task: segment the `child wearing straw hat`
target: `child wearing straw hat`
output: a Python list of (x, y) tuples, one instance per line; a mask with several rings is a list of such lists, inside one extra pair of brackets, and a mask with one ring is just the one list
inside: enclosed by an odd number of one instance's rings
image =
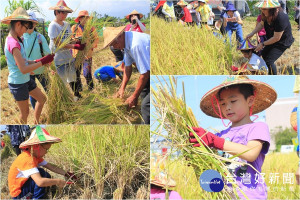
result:
[(108, 81), (112, 80), (117, 83), (118, 81), (116, 77), (117, 75), (122, 81), (123, 75), (123, 71), (122, 69), (118, 69), (118, 67), (123, 65), (125, 64), (121, 61), (114, 66), (103, 66), (95, 70), (94, 75), (94, 77), (100, 81), (104, 82), (108, 82)]
[[(32, 29), (30, 29), (25, 33), (23, 35), (25, 50), (29, 60), (33, 60), (38, 59), (42, 57), (51, 53), (47, 41), (43, 35), (37, 31), (35, 27), (37, 26), (38, 22), (37, 18), (34, 12), (30, 11), (28, 14), (34, 21)], [(46, 78), (44, 74), (44, 66), (43, 66), (33, 71), (33, 73), (29, 77), (35, 81), (37, 78), (45, 91), (47, 91), (47, 82)], [(35, 108), (36, 100), (31, 96), (30, 97), (30, 101), (33, 108), (34, 110)]]
[(104, 42), (103, 49), (109, 46), (112, 46), (116, 49), (124, 49), (124, 61), (125, 67), (124, 74), (121, 86), (115, 96), (117, 98), (123, 98), (125, 89), (130, 78), (132, 73), (132, 65), (134, 62), (140, 74), (137, 86), (131, 96), (126, 99), (126, 103), (128, 104), (129, 108), (135, 107), (138, 102), (138, 97), (141, 96), (143, 100), (141, 105), (142, 109), (141, 110), (143, 119), (145, 124), (150, 124), (150, 37), (148, 34), (136, 32), (129, 31), (125, 32), (125, 27), (123, 26), (121, 27), (107, 27), (104, 31)]
[(244, 41), (238, 49), (239, 50), (242, 52), (243, 56), (249, 60), (249, 61), (246, 66), (247, 68), (247, 70), (255, 72), (259, 70), (260, 70), (266, 74), (268, 74), (268, 68), (264, 60), (256, 54), (254, 52), (255, 46), (253, 46), (249, 40), (244, 40)]
[(140, 20), (143, 16), (144, 15), (135, 10), (134, 9), (131, 13), (126, 16), (126, 19), (128, 19), (130, 23), (131, 24), (126, 25), (125, 30), (126, 31), (130, 31), (145, 32), (146, 30), (145, 24), (140, 21)]
[[(76, 80), (76, 72), (74, 64), (74, 59), (71, 53), (70, 49), (82, 50), (85, 48), (85, 44), (81, 44), (81, 42), (76, 42), (76, 44), (66, 44), (62, 49), (58, 50), (54, 58), (54, 61), (56, 66), (57, 72), (60, 77), (65, 84), (69, 84), (74, 93), (74, 100), (76, 101), (81, 98), (80, 91), (80, 87)], [(67, 6), (64, 0), (60, 0), (56, 5), (49, 8), (50, 10), (54, 10), (55, 19), (49, 24), (48, 33), (50, 40), (50, 47), (51, 51), (55, 51), (56, 48), (66, 39), (71, 36), (72, 32), (70, 26), (68, 22), (64, 21), (69, 13), (74, 11)]]
[[(260, 174), (262, 166), (270, 145), (270, 135), (268, 125), (263, 122), (253, 122), (250, 118), (252, 115), (263, 111), (274, 103), (277, 97), (276, 91), (272, 87), (265, 83), (255, 80), (251, 80), (246, 76), (234, 76), (228, 78), (221, 84), (207, 92), (202, 98), (200, 102), (200, 107), (203, 112), (208, 115), (217, 118), (221, 118), (224, 125), (223, 119), (228, 119), (232, 124), (230, 127), (216, 134), (211, 133), (200, 127), (193, 127), (194, 132), (189, 133), (191, 143), (196, 147), (204, 144), (204, 145), (218, 149), (220, 154), (226, 157), (230, 157), (234, 155), (238, 155), (235, 159), (241, 162), (245, 162), (249, 165), (240, 166), (236, 165), (229, 165), (228, 170), (232, 173), (229, 177), (234, 177), (237, 184), (244, 192), (249, 199), (267, 199), (267, 193), (266, 184)], [(245, 198), (241, 192), (237, 190), (239, 197), (243, 199)], [(195, 134), (201, 138), (201, 144), (198, 143)], [(243, 181), (248, 177), (248, 181)]]
[[(93, 41), (91, 45), (91, 49), (87, 53), (85, 56), (86, 59), (84, 60), (82, 65), (78, 68), (76, 70), (76, 81), (80, 88), (82, 89), (82, 85), (80, 76), (82, 67), (83, 67), (83, 74), (86, 80), (87, 85), (89, 90), (92, 90), (94, 87), (92, 76), (92, 59), (93, 49), (95, 49), (96, 48), (99, 41), (99, 39), (96, 28), (92, 26), (91, 31), (91, 36), (92, 34), (91, 40)], [(83, 37), (82, 36), (84, 31), (85, 25), (90, 16), (87, 10), (83, 10), (79, 12), (78, 17), (74, 20), (77, 24), (72, 26), (71, 28), (73, 35), (77, 38)], [(74, 49), (72, 49), (72, 54), (75, 59), (78, 52), (78, 50)]]
[(8, 176), (8, 183), (10, 194), (14, 199), (46, 199), (46, 187), (56, 185), (60, 187), (64, 187), (67, 182), (61, 179), (51, 179), (51, 175), (44, 170), (45, 169), (40, 168), (41, 166), (55, 173), (65, 176), (74, 180), (78, 179), (73, 173), (67, 172), (60, 168), (48, 162), (43, 159), (44, 156), (50, 148), (52, 144), (56, 143), (61, 142), (61, 139), (50, 135), (47, 131), (39, 126), (37, 126), (30, 135), (29, 139), (20, 144), (20, 148), (24, 151), (18, 156), (12, 164), (9, 171)]
[(9, 73), (8, 80), (8, 84), (11, 92), (17, 102), (18, 107), (20, 111), (20, 123), (23, 124), (27, 123), (27, 119), (29, 114), (29, 108), (28, 103), (29, 95), (33, 97), (37, 100), (36, 108), (34, 111), (34, 121), (37, 125), (39, 123), (39, 119), (44, 105), (46, 101), (46, 97), (36, 85), (34, 81), (30, 79), (30, 73), (42, 66), (53, 61), (54, 54), (50, 54), (42, 58), (32, 61), (28, 60), (25, 49), (24, 44), (21, 38), (23, 34), (27, 32), (28, 29), (32, 29), (35, 20), (31, 19), (27, 12), (23, 8), (19, 7), (13, 12), (11, 16), (5, 18), (0, 22), (10, 25), (10, 30), (8, 35), (6, 39), (4, 51), (7, 62)]
[(150, 164), (150, 171), (151, 169), (150, 176), (150, 182), (151, 186), (150, 191), (150, 200), (161, 199), (167, 199), (166, 190), (167, 188), (168, 190), (168, 199), (173, 200), (180, 200), (183, 198), (175, 191), (174, 190), (175, 185), (176, 187), (176, 182), (170, 176), (169, 177), (165, 171), (165, 165), (166, 157), (164, 157), (158, 154), (153, 154), (151, 155)]

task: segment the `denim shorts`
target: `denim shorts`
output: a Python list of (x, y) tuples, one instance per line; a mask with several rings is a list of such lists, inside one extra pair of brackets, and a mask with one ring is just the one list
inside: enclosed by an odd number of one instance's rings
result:
[(16, 101), (20, 101), (27, 100), (29, 97), (29, 92), (33, 90), (37, 87), (36, 82), (31, 79), (27, 82), (22, 84), (8, 84), (9, 86), (10, 91), (13, 95)]

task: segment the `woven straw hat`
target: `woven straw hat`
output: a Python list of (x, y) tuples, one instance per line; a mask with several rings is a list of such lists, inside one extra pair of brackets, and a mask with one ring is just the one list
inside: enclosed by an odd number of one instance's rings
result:
[(248, 40), (244, 40), (240, 47), (239, 46), (238, 50), (244, 50), (255, 49), (256, 47), (252, 45), (250, 41)]
[(57, 6), (53, 6), (49, 8), (49, 10), (53, 10), (64, 11), (70, 13), (74, 12), (73, 11), (72, 9), (68, 7), (64, 0), (59, 0), (57, 4), (55, 5)]
[(26, 148), (30, 146), (38, 144), (51, 143), (56, 143), (61, 142), (61, 139), (50, 135), (47, 131), (39, 126), (37, 126), (32, 132), (28, 140), (25, 141), (20, 144), (19, 148)]
[(261, 1), (255, 4), (254, 6), (258, 8), (263, 8), (267, 9), (280, 7), (281, 6), (279, 2), (277, 1), (279, 0), (265, 0)]
[(103, 32), (104, 40), (103, 49), (109, 46), (110, 46), (110, 44), (124, 32), (126, 26), (122, 26), (118, 27), (106, 27)]
[(180, 0), (177, 4), (177, 5), (182, 6), (187, 6), (188, 4), (186, 1), (182, 0)]
[(171, 188), (176, 186), (176, 182), (170, 176), (169, 177), (165, 171), (165, 162), (166, 157), (164, 157), (158, 154), (153, 154), (151, 155), (150, 164), (150, 183), (154, 185), (159, 186), (163, 188), (167, 188), (165, 187)]
[(79, 22), (79, 18), (83, 16), (89, 17), (89, 14), (87, 10), (83, 10), (79, 12), (78, 16), (74, 21), (78, 23)]
[(14, 20), (27, 21), (35, 22), (35, 23), (38, 21), (33, 20), (28, 14), (24, 8), (20, 7), (18, 7), (12, 14), (12, 15), (5, 18), (0, 22), (6, 24), (10, 24), (10, 22)]
[(127, 18), (129, 21), (129, 17), (132, 15), (139, 15), (140, 19), (143, 17), (143, 14), (140, 13), (134, 9), (131, 13), (126, 16), (126, 20)]
[[(254, 88), (255, 95), (254, 104), (252, 110), (252, 114), (255, 114), (260, 112), (266, 109), (274, 103), (277, 98), (277, 94), (276, 92), (272, 87), (265, 83), (258, 81), (254, 80), (250, 80), (247, 76), (230, 76), (221, 84), (212, 89), (205, 94), (200, 101), (200, 107), (203, 112), (208, 115), (217, 118), (221, 118), (214, 111), (214, 110), (218, 111), (219, 110), (217, 106), (216, 102), (214, 98), (215, 96), (217, 99), (217, 95), (220, 89), (231, 85), (246, 84), (251, 84)], [(225, 119), (227, 118), (225, 117), (221, 116)], [(212, 104), (213, 101), (213, 106)]]

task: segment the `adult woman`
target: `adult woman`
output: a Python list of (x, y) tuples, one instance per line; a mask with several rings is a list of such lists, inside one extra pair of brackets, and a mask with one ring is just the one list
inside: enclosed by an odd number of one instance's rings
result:
[(135, 10), (134, 9), (131, 13), (126, 16), (126, 20), (127, 19), (129, 20), (130, 24), (129, 24), (125, 27), (125, 31), (130, 31), (145, 32), (146, 29), (145, 24), (140, 21), (140, 20), (143, 16), (144, 15)]
[(288, 15), (283, 12), (278, 1), (276, 0), (266, 0), (257, 3), (256, 7), (261, 9), (262, 15), (262, 22), (258, 23), (256, 27), (246, 38), (250, 38), (259, 31), (263, 28), (265, 28), (267, 40), (263, 42), (258, 44), (255, 50), (257, 52), (262, 49), (262, 56), (266, 63), (269, 69), (269, 74), (277, 75), (277, 69), (275, 63), (276, 60), (283, 54), (285, 50), (291, 46), (294, 41), (292, 34), (291, 26)]
[[(38, 59), (42, 57), (51, 53), (48, 45), (47, 41), (44, 36), (36, 31), (35, 27), (37, 26), (38, 22), (38, 21), (34, 12), (30, 12), (29, 15), (34, 21), (32, 29), (28, 29), (27, 33), (23, 33), (24, 44), (26, 55), (27, 55), (29, 60), (33, 60)], [(33, 71), (33, 72), (30, 76), (30, 77), (34, 82), (37, 78), (46, 92), (47, 90), (47, 81), (44, 74), (44, 66), (43, 66), (39, 68)], [(36, 101), (31, 95), (30, 97), (30, 101), (33, 108), (34, 110), (36, 102)]]

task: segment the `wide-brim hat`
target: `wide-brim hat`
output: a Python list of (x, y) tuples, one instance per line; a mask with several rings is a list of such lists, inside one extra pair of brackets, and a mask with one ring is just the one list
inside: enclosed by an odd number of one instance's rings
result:
[(177, 5), (182, 6), (187, 6), (188, 4), (186, 1), (182, 0), (180, 0), (177, 4)]
[(263, 8), (267, 9), (276, 8), (281, 6), (279, 2), (277, 1), (279, 0), (262, 0), (264, 1), (257, 2), (254, 6), (258, 8)]
[(134, 9), (131, 13), (126, 16), (126, 20), (127, 18), (129, 21), (129, 17), (132, 15), (139, 15), (140, 19), (143, 17), (143, 14), (140, 13)]
[(256, 47), (255, 46), (251, 44), (251, 42), (247, 39), (248, 40), (244, 40), (241, 45), (238, 49), (239, 50), (244, 50), (255, 49)]
[(236, 10), (235, 6), (231, 3), (228, 3), (226, 7), (225, 12), (230, 11), (234, 11), (232, 12), (236, 11)]
[(72, 13), (73, 11), (72, 9), (68, 7), (64, 0), (59, 0), (57, 4), (55, 5), (57, 6), (53, 6), (48, 9), (50, 10), (65, 11), (65, 12)]
[(122, 26), (118, 27), (106, 27), (103, 32), (104, 42), (102, 50), (103, 49), (107, 47), (117, 38), (125, 31), (125, 27), (127, 26)]
[(30, 146), (38, 144), (52, 143), (56, 143), (61, 142), (61, 139), (50, 135), (47, 131), (39, 126), (37, 126), (32, 132), (28, 140), (25, 141), (20, 144), (19, 148), (27, 148)]
[[(222, 87), (223, 88), (233, 85), (244, 84), (250, 84), (253, 86), (255, 95), (254, 104), (252, 108), (252, 114), (255, 114), (261, 112), (266, 109), (274, 103), (277, 98), (277, 94), (275, 90), (269, 85), (263, 82), (255, 80), (251, 80), (246, 76), (230, 76), (221, 84), (212, 89), (205, 94), (200, 101), (200, 107), (203, 112), (208, 115), (216, 118), (220, 118), (220, 117), (215, 111), (219, 111), (216, 100), (214, 98), (218, 98), (218, 93)], [(226, 119), (226, 117), (222, 115), (222, 118)]]
[(78, 23), (79, 22), (79, 18), (83, 16), (89, 17), (89, 14), (87, 10), (83, 10), (79, 12), (78, 16), (74, 21)]
[(163, 188), (172, 188), (176, 186), (176, 181), (169, 176), (165, 171), (165, 165), (166, 157), (164, 157), (158, 154), (152, 154), (150, 160), (150, 184), (155, 184), (153, 185), (159, 186)]
[(17, 21), (15, 20), (25, 21), (36, 22), (34, 23), (38, 22), (32, 19), (31, 18), (28, 14), (24, 8), (20, 7), (18, 7), (10, 16), (6, 17), (2, 20), (1, 19), (1, 23), (8, 24), (10, 24), (11, 21)]
[(198, 0), (198, 2), (201, 2), (206, 3), (206, 0)]

